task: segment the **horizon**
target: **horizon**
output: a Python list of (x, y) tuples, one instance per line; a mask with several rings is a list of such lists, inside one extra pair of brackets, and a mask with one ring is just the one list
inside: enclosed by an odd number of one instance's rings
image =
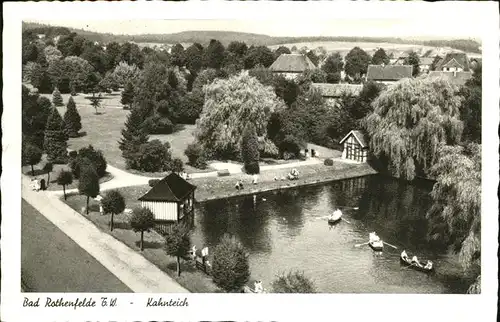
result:
[(103, 33), (122, 36), (157, 35), (164, 35), (185, 32), (227, 32), (244, 33), (275, 37), (355, 37), (378, 38), (398, 38), (414, 40), (472, 39), (476, 41), (481, 42), (474, 29), (468, 25), (463, 27), (463, 23), (456, 26), (450, 26), (450, 21), (447, 22), (446, 32), (436, 35), (435, 30), (439, 30), (438, 24), (442, 24), (442, 21), (427, 21), (424, 29), (420, 21), (397, 19), (342, 19), (315, 21), (309, 21), (305, 29), (303, 24), (298, 25), (291, 21), (281, 21), (259, 20), (257, 24), (255, 20), (213, 20), (201, 19), (195, 20), (191, 19), (179, 20), (110, 20), (106, 21), (50, 20), (30, 20), (22, 22), (43, 24), (55, 27), (64, 27), (78, 29), (90, 32)]

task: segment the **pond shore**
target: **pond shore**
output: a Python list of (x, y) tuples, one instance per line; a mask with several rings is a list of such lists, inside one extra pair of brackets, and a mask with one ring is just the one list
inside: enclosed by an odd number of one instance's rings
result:
[[(334, 161), (333, 166), (327, 166), (320, 164), (297, 167), (299, 171), (299, 179), (293, 181), (286, 179), (282, 180), (290, 171), (290, 169), (279, 169), (271, 171), (263, 171), (259, 176), (257, 184), (252, 184), (252, 176), (245, 174), (234, 174), (226, 177), (206, 178), (193, 179), (189, 181), (196, 186), (195, 198), (197, 202), (255, 194), (275, 190), (279, 190), (297, 187), (317, 184), (375, 174), (378, 172), (367, 164), (346, 163), (344, 162)], [(235, 184), (240, 179), (244, 186), (244, 190), (235, 190)]]

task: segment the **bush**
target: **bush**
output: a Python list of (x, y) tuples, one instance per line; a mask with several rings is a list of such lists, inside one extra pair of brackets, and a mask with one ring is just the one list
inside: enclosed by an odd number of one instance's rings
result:
[(286, 152), (294, 157), (297, 157), (300, 153), (301, 147), (303, 144), (298, 138), (292, 135), (286, 135), (282, 141), (281, 141), (279, 146), (280, 152), (284, 154)]
[(248, 256), (241, 243), (236, 240), (235, 238), (225, 234), (220, 243), (215, 248), (213, 252), (212, 277), (215, 284), (227, 292), (238, 292), (248, 282), (250, 275)]
[(274, 158), (278, 157), (279, 153), (279, 151), (276, 145), (271, 141), (267, 139), (260, 143), (259, 148), (259, 152), (262, 157), (267, 157)]
[(245, 171), (246, 173), (251, 175), (254, 174), (259, 174), (260, 172), (260, 170), (259, 163), (254, 161), (255, 162), (246, 163), (244, 167), (245, 167)]
[(148, 181), (148, 185), (151, 187), (155, 186), (160, 180), (161, 179), (151, 179)]
[(315, 288), (313, 282), (308, 278), (301, 272), (290, 272), (287, 274), (282, 274), (277, 277), (272, 283), (272, 288), (275, 293), (315, 293)]
[(196, 119), (198, 119), (200, 115), (203, 108), (204, 100), (204, 96), (203, 92), (199, 91), (195, 91), (184, 96), (181, 99), (179, 108), (176, 110), (177, 116), (176, 121), (183, 124), (195, 124)]
[(72, 151), (69, 152), (68, 155), (70, 159), (72, 159), (76, 158), (78, 154), (77, 151), (72, 150)]
[(333, 166), (334, 163), (332, 159), (329, 158), (324, 160), (324, 165), (329, 166)]
[(182, 160), (178, 158), (174, 158), (176, 159), (173, 159), (171, 167), (172, 167), (171, 171), (174, 172), (179, 173), (183, 171), (184, 169), (184, 164)]
[(53, 93), (52, 96), (53, 96), (52, 101), (55, 106), (62, 106), (64, 105), (63, 100), (61, 94), (61, 92), (56, 88)]
[(139, 149), (138, 158), (137, 160), (139, 169), (148, 172), (168, 171), (171, 170), (171, 162), (170, 145), (168, 142), (163, 144), (158, 140), (154, 140), (140, 145)]
[(158, 115), (154, 115), (154, 116), (149, 117), (144, 121), (143, 125), (147, 132), (151, 134), (170, 134), (174, 131), (174, 126), (170, 119), (166, 117), (162, 117)]
[(70, 166), (73, 174), (75, 178), (79, 178), (80, 165), (82, 159), (87, 159), (91, 163), (95, 170), (99, 178), (103, 177), (106, 173), (107, 163), (101, 151), (99, 150), (95, 150), (92, 145), (87, 146), (89, 147), (85, 147), (79, 150), (76, 158), (70, 162)]
[(188, 157), (189, 163), (191, 166), (202, 169), (206, 168), (206, 160), (205, 160), (203, 151), (202, 146), (198, 143), (191, 143), (193, 144), (189, 144), (184, 152), (187, 157)]
[(259, 158), (259, 149), (258, 138), (256, 133), (255, 126), (250, 125), (245, 128), (242, 139), (241, 144), (241, 155), (242, 159), (245, 164), (245, 168), (252, 163), (258, 162)]

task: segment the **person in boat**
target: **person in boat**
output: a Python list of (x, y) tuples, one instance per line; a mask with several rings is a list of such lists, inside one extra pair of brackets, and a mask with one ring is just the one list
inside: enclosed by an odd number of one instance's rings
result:
[(408, 256), (405, 250), (403, 250), (401, 254), (401, 256), (404, 260), (408, 260)]
[(412, 264), (416, 264), (420, 266), (422, 266), (417, 257), (418, 256), (413, 256), (411, 260)]
[(374, 232), (373, 232), (371, 233), (370, 234), (370, 242), (379, 242), (380, 240), (379, 236)]

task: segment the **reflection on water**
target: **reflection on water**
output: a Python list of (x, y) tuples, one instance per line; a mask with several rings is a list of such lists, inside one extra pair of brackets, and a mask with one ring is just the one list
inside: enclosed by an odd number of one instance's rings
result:
[[(460, 268), (454, 258), (426, 242), (427, 225), (425, 214), (431, 202), (429, 194), (433, 183), (419, 182), (412, 184), (377, 175), (340, 181), (327, 184), (271, 192), (258, 195), (204, 202), (197, 206), (193, 241), (199, 248), (203, 245), (215, 246), (225, 232), (236, 235), (248, 251), (252, 277), (263, 281), (268, 285), (278, 273), (292, 269), (300, 269), (313, 279), (320, 292), (379, 293), (464, 293), (470, 281), (462, 279)], [(402, 249), (423, 259), (429, 259), (435, 262), (436, 274), (428, 275), (400, 266), (399, 255)], [(375, 254), (368, 246), (354, 247), (357, 243), (366, 242), (369, 231), (376, 231), (382, 239), (398, 248), (385, 247), (384, 252)], [(333, 227), (327, 224), (326, 217), (337, 207), (343, 207), (344, 217), (349, 223), (342, 221)]]

